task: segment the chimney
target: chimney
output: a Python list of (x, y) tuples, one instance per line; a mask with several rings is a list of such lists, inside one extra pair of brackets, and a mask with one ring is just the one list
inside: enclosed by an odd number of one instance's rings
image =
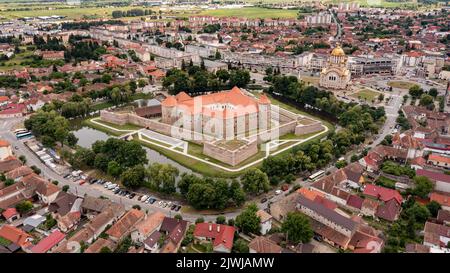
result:
[(217, 225), (217, 231), (219, 234), (220, 230), (220, 225)]
[(209, 227), (209, 232), (213, 231), (212, 230), (212, 224), (210, 222)]
[(323, 181), (322, 184), (322, 190), (324, 190), (325, 185)]

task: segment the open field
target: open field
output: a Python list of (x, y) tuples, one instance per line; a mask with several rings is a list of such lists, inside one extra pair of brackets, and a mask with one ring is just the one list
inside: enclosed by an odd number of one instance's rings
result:
[(413, 82), (403, 81), (391, 81), (386, 84), (394, 88), (404, 89), (408, 89), (417, 84)]
[(255, 7), (244, 7), (246, 8), (232, 9), (226, 9), (206, 10), (199, 13), (200, 15), (204, 15), (222, 17), (234, 17), (257, 18), (296, 18), (298, 11), (296, 10), (272, 9), (270, 9)]
[[(97, 18), (112, 18), (112, 11), (119, 10), (125, 11), (134, 8), (141, 8), (139, 7), (96, 7), (62, 6), (34, 6), (29, 9), (31, 10), (18, 10), (4, 11), (4, 5), (3, 8), (0, 12), (0, 17), (3, 17), (7, 19), (17, 19), (23, 17), (50, 16), (52, 15), (67, 16), (68, 19), (77, 19), (88, 18), (92, 19)], [(138, 17), (129, 17), (132, 18), (140, 18)]]
[(351, 95), (352, 97), (364, 100), (368, 102), (370, 102), (377, 99), (380, 93), (366, 89), (363, 89)]

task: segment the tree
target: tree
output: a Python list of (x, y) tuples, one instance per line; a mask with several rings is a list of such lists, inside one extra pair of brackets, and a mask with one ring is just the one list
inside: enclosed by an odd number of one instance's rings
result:
[(428, 194), (432, 191), (433, 187), (433, 183), (426, 177), (422, 176), (417, 176), (415, 177), (414, 178), (415, 186), (413, 190), (412, 189), (412, 194), (416, 195), (422, 198), (427, 198)]
[(4, 182), (4, 186), (7, 187), (12, 185), (16, 182), (12, 179), (10, 178), (7, 178)]
[(145, 168), (141, 165), (137, 165), (126, 170), (122, 173), (121, 178), (122, 182), (125, 187), (132, 188), (136, 188), (142, 186), (145, 178)]
[(236, 217), (235, 224), (241, 231), (248, 234), (251, 233), (258, 234), (260, 231), (260, 219), (257, 215), (258, 208), (257, 208), (256, 204), (252, 203), (243, 211)]
[(226, 219), (225, 216), (221, 215), (216, 218), (216, 223), (219, 224), (224, 224), (226, 223)]
[(310, 223), (307, 217), (302, 214), (298, 212), (289, 212), (285, 220), (282, 225), (281, 231), (286, 234), (287, 241), (297, 244), (301, 242), (306, 243), (310, 241), (313, 236), (313, 231), (311, 227)]
[(117, 162), (113, 160), (108, 163), (107, 172), (110, 175), (114, 177), (118, 177), (122, 172), (122, 168), (121, 167)]
[(416, 222), (421, 223), (425, 223), (427, 220), (431, 215), (426, 206), (421, 205), (415, 202), (410, 208), (406, 209), (405, 213), (407, 217), (411, 219)]
[(438, 94), (438, 90), (435, 88), (431, 88), (428, 92), (429, 95), (435, 98), (436, 98)]
[(430, 105), (433, 105), (433, 97), (427, 94), (422, 94), (420, 97), (419, 105), (422, 106), (424, 106), (428, 108), (429, 107), (433, 107)]
[(99, 253), (112, 253), (111, 249), (106, 246), (105, 246), (101, 248)]
[(243, 189), (241, 187), (238, 181), (234, 180), (233, 180), (230, 186), (230, 192), (229, 194), (231, 199), (234, 203), (235, 205), (239, 207), (240, 206), (245, 202), (245, 193)]
[(186, 195), (188, 193), (189, 189), (190, 186), (195, 183), (199, 183), (202, 182), (202, 179), (194, 174), (183, 173), (181, 176), (181, 178), (178, 182), (178, 187), (182, 195)]
[(69, 190), (70, 186), (69, 185), (65, 185), (62, 187), (62, 191), (65, 192), (67, 192)]
[(147, 173), (150, 179), (150, 182), (154, 188), (164, 193), (170, 194), (176, 192), (176, 179), (179, 174), (179, 170), (171, 165), (167, 164), (154, 163), (148, 168)]
[(248, 193), (255, 194), (257, 195), (268, 191), (270, 186), (269, 181), (267, 174), (258, 169), (248, 169), (243, 175), (241, 179), (241, 182), (243, 186), (243, 189)]
[(27, 160), (25, 156), (24, 155), (20, 155), (19, 158), (20, 161), (24, 164), (26, 164)]
[(232, 251), (235, 253), (249, 253), (249, 250), (248, 243), (244, 240), (240, 238), (233, 243), (233, 247)]
[(239, 87), (246, 87), (246, 86), (250, 81), (251, 79), (249, 71), (247, 70), (237, 69), (239, 70), (235, 70), (231, 71), (230, 76), (229, 83), (230, 87), (236, 86)]
[(200, 217), (195, 220), (195, 224), (201, 223), (205, 223), (203, 222), (205, 221), (203, 217)]
[(76, 143), (78, 142), (78, 138), (71, 132), (67, 135), (67, 142), (70, 147), (75, 147)]
[(33, 207), (33, 204), (29, 201), (22, 201), (15, 206), (15, 207), (20, 214), (23, 214), (30, 211)]
[(409, 95), (410, 93), (411, 97), (415, 98), (419, 98), (423, 93), (423, 89), (418, 85), (413, 85), (409, 90)]
[(384, 100), (384, 94), (382, 93), (380, 93), (378, 97), (378, 101), (381, 102)]
[(433, 200), (434, 201), (429, 202), (426, 206), (430, 213), (432, 217), (436, 217), (437, 215), (439, 210), (441, 209), (441, 205), (437, 202)]

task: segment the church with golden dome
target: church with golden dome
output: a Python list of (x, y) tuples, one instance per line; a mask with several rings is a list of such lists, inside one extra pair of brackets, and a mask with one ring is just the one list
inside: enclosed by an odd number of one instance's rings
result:
[(340, 89), (346, 89), (347, 86), (350, 80), (350, 72), (347, 66), (347, 57), (340, 45), (337, 45), (332, 51), (326, 65), (322, 70), (320, 74), (320, 79), (319, 86), (326, 88), (339, 90)]

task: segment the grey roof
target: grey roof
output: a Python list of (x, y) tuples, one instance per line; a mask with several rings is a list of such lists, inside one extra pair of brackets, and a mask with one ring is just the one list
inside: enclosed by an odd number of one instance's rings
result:
[(298, 200), (298, 204), (302, 206), (312, 210), (323, 217), (335, 223), (336, 224), (345, 228), (352, 231), (356, 229), (357, 225), (356, 222), (355, 222), (348, 218), (341, 215), (333, 210), (330, 209), (326, 207), (319, 203), (314, 202), (302, 196), (299, 196)]
[(45, 217), (41, 215), (36, 214), (34, 215), (29, 217), (24, 220), (23, 224), (24, 226), (28, 225), (32, 226), (36, 228), (37, 227), (47, 219)]

